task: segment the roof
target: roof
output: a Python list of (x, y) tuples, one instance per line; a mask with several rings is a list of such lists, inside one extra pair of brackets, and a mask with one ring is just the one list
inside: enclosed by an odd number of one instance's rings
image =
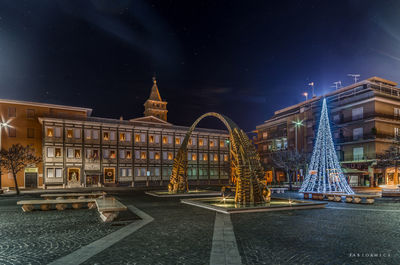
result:
[(160, 96), (157, 84), (156, 78), (154, 76), (153, 79), (153, 84), (150, 95), (148, 100), (158, 101), (162, 101), (161, 96)]
[(128, 120), (131, 122), (135, 122), (152, 123), (158, 123), (166, 125), (172, 125), (172, 124), (168, 122), (158, 118), (151, 115), (149, 116), (141, 117)]
[(85, 113), (89, 116), (91, 115), (93, 110), (90, 108), (77, 107), (73, 106), (61, 105), (54, 104), (42, 103), (26, 101), (18, 100), (4, 99), (0, 99), (0, 103), (22, 105), (26, 105), (40, 107), (44, 107), (51, 108), (69, 110), (74, 111), (87, 112)]

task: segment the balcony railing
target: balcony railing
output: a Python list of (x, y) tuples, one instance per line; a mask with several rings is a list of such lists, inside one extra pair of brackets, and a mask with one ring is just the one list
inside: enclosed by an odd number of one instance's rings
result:
[(338, 124), (349, 123), (347, 122), (357, 121), (374, 118), (382, 118), (395, 120), (400, 121), (400, 116), (391, 114), (380, 113), (376, 112), (372, 112), (370, 113), (364, 113), (362, 116), (354, 118), (352, 116), (348, 117), (340, 117), (340, 119), (338, 120), (333, 120), (333, 123)]
[(341, 137), (335, 140), (336, 143), (340, 143), (355, 142), (367, 140), (379, 139), (396, 140), (400, 140), (400, 139), (395, 138), (393, 135), (385, 134), (364, 134), (364, 135), (356, 137), (352, 136), (346, 137)]

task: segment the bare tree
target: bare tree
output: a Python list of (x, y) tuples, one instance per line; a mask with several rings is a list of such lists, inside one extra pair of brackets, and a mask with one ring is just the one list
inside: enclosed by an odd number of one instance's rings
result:
[(17, 194), (18, 196), (20, 193), (17, 181), (17, 174), (27, 166), (31, 164), (35, 164), (41, 162), (41, 158), (37, 157), (33, 154), (34, 150), (31, 146), (25, 146), (25, 147), (20, 144), (14, 144), (7, 150), (3, 148), (0, 152), (0, 165), (4, 168), (9, 172), (13, 174), (13, 177)]
[(292, 178), (291, 173), (295, 174), (301, 169), (305, 169), (306, 166), (308, 162), (308, 158), (309, 156), (305, 153), (299, 152), (296, 150), (284, 150), (286, 151), (281, 151), (273, 153), (271, 157), (274, 166), (283, 169), (288, 177), (289, 181), (289, 190), (292, 190)]

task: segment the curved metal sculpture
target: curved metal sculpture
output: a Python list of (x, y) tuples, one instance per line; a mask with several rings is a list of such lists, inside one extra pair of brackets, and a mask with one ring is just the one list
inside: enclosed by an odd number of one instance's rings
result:
[(188, 192), (188, 184), (187, 167), (188, 163), (187, 152), (187, 147), (191, 134), (199, 122), (204, 118), (210, 116), (215, 117), (224, 123), (229, 132), (230, 148), (231, 164), (232, 176), (236, 185), (235, 202), (242, 204), (266, 202), (270, 200), (270, 190), (260, 181), (264, 175), (263, 169), (261, 165), (259, 156), (255, 148), (250, 142), (246, 134), (229, 118), (220, 114), (213, 112), (209, 112), (199, 117), (193, 124), (188, 131), (174, 160), (170, 182), (168, 186), (169, 192), (178, 193)]

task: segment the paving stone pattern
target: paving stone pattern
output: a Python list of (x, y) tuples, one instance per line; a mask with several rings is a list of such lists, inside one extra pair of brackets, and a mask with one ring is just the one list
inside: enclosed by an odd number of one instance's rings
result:
[(22, 196), (18, 198), (0, 197), (0, 264), (46, 264), (102, 237), (120, 228), (103, 223), (100, 219), (96, 210), (89, 210), (85, 209), (79, 210), (51, 211), (36, 211), (28, 213), (24, 213), (16, 204), (17, 200), (33, 198), (26, 196)]
[[(327, 206), (362, 209), (356, 211), (339, 209), (321, 209), (290, 211), (241, 214), (231, 216), (240, 253), (244, 264), (374, 264), (400, 264), (400, 252), (399, 248), (400, 242), (400, 203), (398, 199), (383, 199), (378, 200), (375, 205), (360, 205), (330, 202)], [(378, 209), (397, 210), (397, 212), (384, 212), (364, 211), (363, 209)], [(279, 196), (300, 198), (297, 194), (289, 194)], [(380, 257), (370, 257), (369, 254), (380, 255)]]
[(119, 197), (125, 205), (131, 204), (153, 217), (153, 221), (131, 235), (122, 240), (111, 247), (90, 259), (83, 264), (152, 264), (156, 265), (167, 264), (197, 264), (202, 265), (209, 264), (214, 226), (215, 212), (205, 210), (197, 207), (193, 207), (189, 205), (181, 204), (179, 198), (160, 198), (140, 195), (130, 196), (126, 196), (120, 195)]

